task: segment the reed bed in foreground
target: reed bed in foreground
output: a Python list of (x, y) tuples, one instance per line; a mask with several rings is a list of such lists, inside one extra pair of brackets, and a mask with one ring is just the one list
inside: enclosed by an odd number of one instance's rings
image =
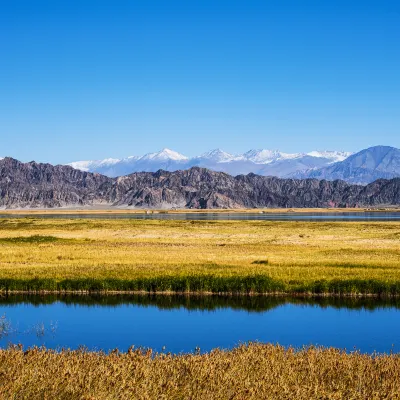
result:
[(400, 295), (400, 222), (322, 222), (230, 221), (86, 220), (60, 219), (52, 220), (27, 218), (0, 220), (0, 291), (111, 291), (249, 293), (304, 293), (344, 295), (373, 294), (387, 296)]
[(273, 345), (247, 344), (229, 351), (215, 350), (206, 354), (152, 354), (150, 350), (132, 350), (127, 353), (112, 352), (108, 354), (79, 351), (64, 351), (60, 353), (43, 349), (33, 349), (26, 351), (17, 348), (0, 351), (0, 398), (38, 399), (225, 399), (400, 399), (400, 355), (367, 355), (356, 353), (349, 354), (338, 349), (309, 348), (297, 351)]

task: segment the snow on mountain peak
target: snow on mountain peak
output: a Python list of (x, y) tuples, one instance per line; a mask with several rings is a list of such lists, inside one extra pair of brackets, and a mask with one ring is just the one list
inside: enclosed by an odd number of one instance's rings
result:
[(314, 151), (307, 153), (308, 156), (320, 158), (325, 158), (333, 160), (331, 161), (333, 162), (337, 162), (342, 161), (349, 157), (349, 156), (353, 154), (354, 153), (349, 152), (339, 151)]
[(140, 171), (154, 172), (160, 169), (171, 171), (189, 168), (193, 166), (199, 166), (229, 173), (234, 175), (245, 174), (252, 172), (264, 175), (288, 176), (299, 171), (315, 169), (330, 165), (336, 162), (345, 160), (351, 153), (339, 151), (314, 151), (307, 153), (285, 153), (277, 150), (259, 149), (250, 150), (245, 153), (237, 155), (230, 154), (220, 149), (215, 149), (198, 156), (190, 158), (165, 147), (160, 152), (149, 153), (143, 156), (133, 156), (122, 159), (109, 158), (104, 160), (75, 162), (67, 164), (77, 169), (90, 172), (96, 172), (115, 177), (129, 174)]
[(72, 168), (80, 170), (86, 172), (90, 171), (94, 165), (95, 161), (78, 161), (76, 162), (72, 162), (66, 165), (73, 167)]
[(218, 148), (202, 154), (199, 158), (210, 160), (217, 162), (225, 162), (230, 161), (235, 158), (234, 157), (233, 155), (222, 150)]
[(295, 158), (299, 156), (299, 154), (294, 154), (284, 153), (277, 150), (259, 149), (253, 149), (243, 154), (243, 157), (248, 160), (258, 164), (266, 164), (282, 159), (288, 159)]
[(121, 161), (120, 159), (108, 158), (101, 161), (102, 166), (103, 165), (112, 165), (117, 163)]
[(257, 163), (265, 163), (270, 162), (274, 159), (278, 157), (279, 157), (279, 152), (275, 150), (257, 149), (253, 149), (243, 154), (244, 158), (250, 161)]
[(108, 158), (103, 160), (86, 161), (82, 161), (74, 162), (67, 164), (68, 165), (76, 169), (78, 169), (86, 172), (91, 171), (98, 168), (105, 167), (109, 167), (113, 165), (117, 164), (123, 160), (111, 158)]
[(145, 155), (140, 159), (142, 160), (167, 160), (180, 161), (184, 161), (188, 160), (188, 157), (167, 148), (165, 148), (160, 151), (155, 153), (149, 153)]

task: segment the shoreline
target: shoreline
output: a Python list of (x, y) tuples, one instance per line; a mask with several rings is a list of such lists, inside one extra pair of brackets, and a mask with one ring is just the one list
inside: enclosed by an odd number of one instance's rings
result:
[(91, 214), (95, 215), (100, 214), (140, 214), (144, 215), (165, 214), (238, 214), (242, 213), (255, 214), (263, 213), (268, 214), (313, 213), (359, 213), (372, 212), (376, 213), (385, 212), (400, 212), (400, 207), (381, 207), (369, 208), (365, 207), (359, 208), (270, 208), (248, 209), (179, 209), (175, 210), (167, 209), (142, 209), (114, 208), (108, 207), (103, 209), (101, 208), (89, 207), (91, 208), (56, 208), (50, 209), (46, 208), (40, 209), (0, 209), (0, 215), (42, 215), (61, 214), (66, 215), (73, 214)]
[(389, 294), (369, 293), (312, 293), (290, 292), (263, 293), (259, 292), (250, 293), (236, 292), (181, 292), (159, 291), (152, 292), (142, 291), (78, 291), (80, 290), (72, 291), (55, 291), (43, 290), (31, 291), (16, 290), (14, 291), (0, 291), (0, 297), (11, 295), (44, 295), (42, 296), (51, 295), (71, 295), (88, 296), (92, 295), (101, 296), (122, 296), (126, 295), (161, 296), (203, 297), (261, 297), (273, 297), (278, 298), (282, 297), (293, 298), (334, 298), (338, 299), (343, 298), (366, 298), (385, 299), (398, 298), (400, 297), (400, 293)]
[[(135, 280), (79, 279), (67, 279), (58, 281), (50, 278), (36, 279), (11, 279), (4, 278), (0, 280), (0, 296), (4, 296), (16, 294), (35, 295), (99, 295), (103, 296), (122, 295), (143, 295), (201, 297), (211, 296), (232, 297), (281, 297), (304, 298), (395, 298), (400, 297), (400, 281), (386, 282), (374, 280), (361, 280), (357, 279), (308, 282), (291, 287), (287, 283), (274, 280), (266, 276), (252, 276), (232, 279), (228, 277), (224, 278), (205, 276), (187, 277), (182, 279), (170, 277), (144, 278)], [(183, 290), (178, 287), (196, 287), (200, 289), (189, 289)], [(177, 290), (160, 288), (176, 286)], [(207, 285), (210, 289), (201, 289), (202, 285)], [(224, 290), (217, 290), (223, 285)], [(228, 290), (230, 285), (233, 290)]]

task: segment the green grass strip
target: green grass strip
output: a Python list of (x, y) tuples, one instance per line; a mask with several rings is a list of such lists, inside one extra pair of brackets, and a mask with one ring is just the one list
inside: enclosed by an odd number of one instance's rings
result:
[(142, 278), (129, 280), (117, 279), (97, 279), (83, 278), (58, 280), (54, 279), (38, 278), (28, 280), (5, 278), (0, 280), (0, 290), (8, 292), (19, 291), (33, 292), (46, 291), (54, 292), (73, 291), (85, 291), (89, 292), (110, 291), (132, 292), (136, 291), (153, 292), (171, 292), (182, 293), (186, 292), (235, 293), (245, 294), (258, 293), (286, 293), (290, 294), (297, 293), (322, 295), (326, 294), (339, 295), (367, 295), (371, 294), (385, 296), (400, 295), (400, 282), (386, 282), (374, 280), (362, 280), (358, 279), (348, 280), (322, 280), (309, 283), (290, 285), (263, 275), (224, 277), (209, 275), (190, 275), (186, 276), (172, 277), (167, 276), (161, 277)]

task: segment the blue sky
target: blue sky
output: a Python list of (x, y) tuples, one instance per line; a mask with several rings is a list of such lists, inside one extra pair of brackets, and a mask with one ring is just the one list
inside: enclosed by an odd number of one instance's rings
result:
[(160, 0), (132, 1), (72, 0), (30, 1), (12, 0), (0, 4), (0, 155), (8, 155), (26, 161), (33, 160), (60, 163), (78, 160), (137, 155), (168, 147), (190, 156), (218, 147), (234, 153), (254, 148), (270, 148), (290, 152), (332, 149), (355, 151), (378, 143), (400, 147), (400, 6), (398, 1), (320, 1), (250, 1), (188, 1)]

